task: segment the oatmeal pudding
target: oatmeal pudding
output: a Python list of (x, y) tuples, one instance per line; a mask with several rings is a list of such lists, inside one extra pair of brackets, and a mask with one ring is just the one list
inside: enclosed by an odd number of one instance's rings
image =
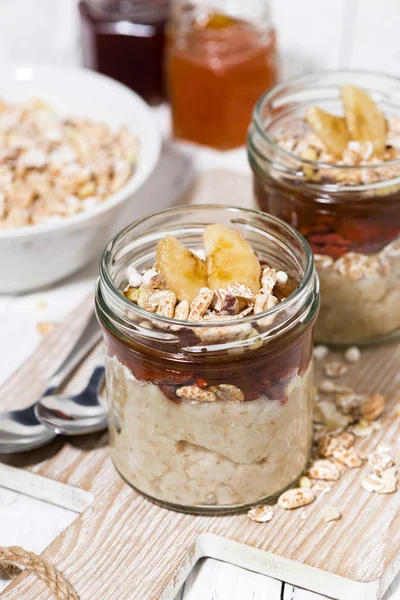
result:
[(307, 76), (278, 87), (261, 99), (255, 112), (249, 139), (249, 159), (254, 172), (254, 192), (261, 209), (279, 217), (296, 227), (313, 249), (321, 287), (321, 308), (316, 326), (316, 338), (324, 343), (355, 344), (374, 342), (398, 334), (400, 324), (400, 82), (390, 76), (351, 72)]
[(230, 208), (200, 207), (174, 209), (138, 222), (121, 233), (105, 250), (96, 300), (97, 314), (104, 330), (111, 453), (115, 465), (127, 482), (150, 498), (173, 508), (197, 512), (224, 511), (242, 508), (275, 495), (290, 485), (306, 467), (310, 453), (312, 414), (312, 358), (313, 326), (318, 308), (318, 286), (311, 252), (304, 241), (292, 228), (274, 218), (256, 212)]

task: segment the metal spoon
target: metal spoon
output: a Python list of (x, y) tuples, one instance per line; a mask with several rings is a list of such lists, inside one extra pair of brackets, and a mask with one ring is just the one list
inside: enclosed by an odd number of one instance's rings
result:
[[(0, 454), (12, 453), (26, 451), (45, 445), (53, 439), (56, 434), (43, 425), (38, 419), (34, 410), (36, 403), (25, 409), (9, 411), (0, 414)], [(101, 331), (93, 312), (81, 335), (72, 350), (50, 380), (43, 396), (53, 394), (101, 338)]]
[(73, 435), (85, 434), (101, 430), (107, 428), (107, 409), (105, 403), (99, 395), (104, 381), (105, 370), (103, 366), (98, 366), (95, 369), (86, 388), (79, 394), (72, 396), (68, 396), (60, 394), (50, 395), (42, 397), (35, 406), (35, 412), (40, 421), (47, 427), (56, 434)]

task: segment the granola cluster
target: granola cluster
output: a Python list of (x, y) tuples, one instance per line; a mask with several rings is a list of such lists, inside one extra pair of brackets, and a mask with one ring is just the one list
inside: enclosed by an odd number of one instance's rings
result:
[[(313, 446), (311, 459), (307, 472), (299, 479), (297, 488), (287, 490), (278, 499), (278, 506), (286, 510), (290, 510), (311, 504), (320, 496), (330, 492), (335, 482), (339, 480), (344, 472), (363, 468), (367, 471), (361, 482), (362, 489), (372, 493), (389, 494), (397, 491), (397, 471), (400, 466), (400, 454), (389, 447), (380, 445), (367, 455), (358, 451), (356, 447), (357, 439), (371, 436), (382, 427), (378, 420), (384, 413), (386, 406), (385, 398), (379, 393), (368, 395), (356, 393), (351, 387), (336, 383), (335, 378), (344, 375), (349, 365), (360, 361), (361, 353), (357, 347), (351, 347), (344, 354), (345, 362), (337, 361), (323, 362), (323, 369), (329, 378), (322, 380), (315, 391), (315, 400)], [(248, 518), (257, 522), (267, 522), (273, 518), (274, 512), (271, 506), (257, 506), (248, 512)], [(322, 515), (326, 522), (334, 521), (341, 518), (341, 514), (337, 507), (327, 504), (323, 506)], [(314, 358), (318, 361), (325, 361), (330, 351), (325, 346), (317, 346), (314, 350)], [(301, 518), (307, 518), (307, 513), (300, 513)]]
[(400, 164), (395, 164), (400, 158), (400, 116), (385, 116), (373, 99), (365, 90), (353, 85), (342, 86), (340, 92), (344, 117), (331, 114), (316, 106), (308, 108), (303, 123), (293, 123), (292, 131), (283, 132), (275, 139), (279, 146), (305, 161), (302, 166), (303, 175), (306, 180), (317, 183), (332, 183), (353, 186), (369, 185), (382, 181), (386, 181), (400, 176)]
[(138, 152), (138, 139), (128, 128), (123, 127), (114, 132), (106, 125), (86, 118), (64, 117), (42, 100), (35, 99), (21, 103), (8, 103), (0, 100), (0, 228), (6, 229), (59, 221), (95, 206), (125, 185), (134, 171)]
[[(321, 140), (315, 133), (307, 131), (294, 135), (280, 134), (276, 139), (277, 144), (283, 149), (306, 161), (313, 161), (324, 164), (314, 165), (306, 162), (302, 163), (302, 170), (304, 178), (308, 181), (316, 183), (334, 183), (352, 186), (368, 185), (382, 181), (386, 181), (400, 176), (400, 163), (389, 164), (393, 161), (400, 160), (400, 117), (392, 117), (387, 120), (387, 128), (385, 150), (379, 157), (373, 155), (373, 146), (371, 142), (361, 142), (354, 140), (349, 140), (341, 158), (335, 156), (329, 153)], [(360, 167), (352, 169), (339, 167)], [(335, 167), (329, 166), (323, 165), (335, 165)]]

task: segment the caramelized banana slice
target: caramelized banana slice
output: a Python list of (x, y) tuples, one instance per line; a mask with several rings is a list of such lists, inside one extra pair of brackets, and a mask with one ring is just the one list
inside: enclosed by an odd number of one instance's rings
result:
[(311, 127), (326, 147), (329, 152), (335, 156), (341, 157), (350, 139), (344, 118), (333, 115), (317, 107), (310, 107), (306, 113), (306, 121)]
[(385, 145), (386, 124), (384, 116), (368, 93), (356, 86), (342, 86), (341, 95), (345, 112), (345, 117), (348, 130), (352, 139), (361, 142), (372, 141), (374, 148), (374, 152), (377, 156), (384, 151)]
[(168, 235), (157, 243), (157, 266), (170, 291), (174, 292), (179, 301), (186, 300), (191, 303), (198, 294), (202, 287), (207, 287), (207, 276), (206, 263), (181, 244), (173, 235)]
[(240, 234), (224, 225), (218, 224), (214, 224), (206, 227), (203, 234), (203, 241), (206, 253), (207, 270), (208, 278), (208, 287), (214, 290), (222, 288), (227, 289), (229, 284), (235, 282), (250, 288), (254, 294), (259, 291), (260, 285), (261, 268), (258, 260), (249, 244)]

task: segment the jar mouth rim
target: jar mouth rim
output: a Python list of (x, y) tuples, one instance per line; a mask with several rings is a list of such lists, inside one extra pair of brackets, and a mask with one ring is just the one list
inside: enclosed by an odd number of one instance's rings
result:
[[(136, 313), (141, 317), (165, 324), (188, 327), (192, 329), (230, 327), (250, 323), (254, 323), (268, 316), (278, 313), (295, 305), (299, 297), (306, 293), (308, 284), (315, 273), (313, 253), (307, 241), (295, 228), (276, 217), (255, 209), (244, 209), (235, 206), (216, 204), (209, 205), (204, 204), (175, 207), (152, 214), (135, 221), (116, 234), (107, 245), (102, 254), (100, 264), (100, 282), (105, 285), (107, 290), (122, 308)], [(143, 224), (157, 216), (170, 215), (182, 213), (185, 208), (194, 211), (208, 209), (222, 209), (234, 213), (246, 213), (258, 217), (267, 218), (272, 223), (279, 225), (298, 241), (305, 253), (306, 263), (302, 280), (292, 294), (271, 308), (256, 315), (252, 314), (245, 317), (228, 320), (193, 321), (176, 319), (149, 312), (128, 300), (120, 289), (114, 284), (108, 268), (109, 261), (112, 257), (112, 252), (119, 239), (130, 230)]]
[[(258, 100), (253, 110), (252, 119), (252, 123), (262, 137), (264, 141), (270, 145), (274, 151), (286, 158), (303, 164), (307, 164), (313, 167), (321, 167), (329, 169), (342, 169), (350, 172), (360, 169), (367, 171), (369, 169), (377, 169), (400, 164), (400, 158), (375, 163), (355, 165), (344, 165), (336, 163), (329, 163), (316, 160), (304, 159), (290, 151), (279, 146), (272, 136), (268, 135), (262, 122), (261, 116), (261, 111), (264, 105), (270, 101), (276, 94), (284, 90), (289, 85), (293, 85), (306, 83), (327, 75), (332, 76), (338, 75), (353, 74), (355, 78), (361, 76), (374, 76), (397, 84), (400, 91), (400, 78), (387, 73), (368, 70), (339, 69), (341, 70), (320, 71), (297, 77), (281, 83), (266, 91)], [(358, 186), (357, 188), (378, 187), (394, 179), (400, 179), (397, 177), (369, 185)], [(351, 189), (355, 189), (355, 186), (347, 186)]]

